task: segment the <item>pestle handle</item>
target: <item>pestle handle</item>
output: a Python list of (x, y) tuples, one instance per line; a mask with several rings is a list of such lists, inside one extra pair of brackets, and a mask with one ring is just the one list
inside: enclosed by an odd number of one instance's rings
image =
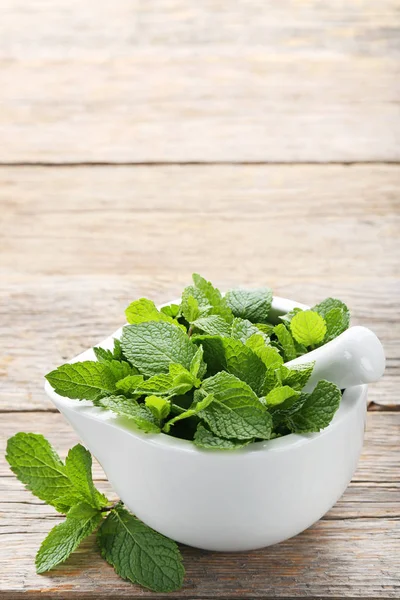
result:
[(367, 328), (360, 326), (355, 326), (350, 328), (333, 340), (311, 352), (286, 363), (285, 366), (290, 367), (315, 361), (314, 371), (303, 391), (310, 392), (321, 379), (325, 379), (334, 383), (341, 389), (362, 384), (374, 382), (380, 379), (384, 372), (385, 366), (385, 359), (384, 350), (381, 343), (375, 334)]

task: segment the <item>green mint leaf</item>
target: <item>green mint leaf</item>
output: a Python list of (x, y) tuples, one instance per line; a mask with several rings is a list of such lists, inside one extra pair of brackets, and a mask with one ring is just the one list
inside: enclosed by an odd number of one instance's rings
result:
[(291, 334), (283, 323), (281, 323), (274, 327), (274, 332), (283, 351), (285, 361), (289, 361), (294, 360), (297, 356), (297, 352), (294, 343), (294, 341)]
[(343, 312), (347, 313), (348, 321), (350, 318), (350, 313), (348, 308), (345, 303), (337, 299), (331, 297), (326, 299), (320, 303), (316, 305), (311, 309), (319, 314), (324, 318), (331, 310), (335, 309), (339, 309), (343, 310)]
[(85, 501), (92, 507), (99, 509), (106, 506), (108, 502), (107, 498), (96, 489), (93, 483), (92, 476), (92, 458), (90, 452), (79, 444), (69, 450), (65, 463), (65, 470), (68, 477), (74, 487)]
[(263, 384), (263, 388), (262, 395), (266, 396), (270, 391), (282, 383), (281, 379), (278, 375), (279, 371), (279, 368), (273, 367), (267, 369), (264, 380)]
[(110, 350), (99, 347), (94, 347), (93, 350), (98, 361), (101, 362), (108, 362), (114, 360), (114, 353)]
[(268, 337), (255, 325), (248, 320), (237, 317), (233, 319), (230, 335), (231, 337), (240, 341), (244, 344), (253, 334), (260, 334), (267, 342)]
[(104, 363), (108, 365), (116, 381), (117, 382), (122, 379), (130, 375), (138, 375), (138, 371), (135, 367), (131, 365), (126, 361), (121, 362), (114, 359), (114, 360)]
[(91, 534), (98, 526), (103, 518), (100, 512), (87, 504), (79, 504), (70, 510), (65, 521), (53, 528), (42, 543), (36, 556), (36, 571), (38, 574), (46, 572), (65, 561), (70, 555), (79, 545), (81, 541)]
[(193, 343), (199, 346), (202, 346), (204, 355), (204, 359), (207, 365), (207, 375), (213, 375), (219, 371), (227, 368), (226, 362), (225, 351), (223, 343), (223, 339), (219, 336), (212, 336), (205, 334), (203, 335), (196, 335), (192, 337)]
[(267, 406), (275, 406), (281, 404), (286, 400), (294, 396), (299, 396), (300, 392), (295, 390), (290, 387), (285, 385), (285, 386), (275, 388), (270, 391), (265, 398)]
[(182, 294), (180, 309), (180, 315), (184, 317), (189, 323), (200, 317), (210, 314), (212, 307), (206, 295), (194, 285), (190, 285), (185, 288)]
[(160, 429), (159, 425), (152, 412), (148, 407), (142, 404), (138, 404), (136, 400), (125, 398), (127, 397), (115, 395), (101, 398), (94, 402), (96, 406), (110, 410), (119, 416), (131, 419), (137, 426), (140, 429), (146, 433), (159, 433)]
[(318, 344), (324, 339), (326, 332), (326, 325), (324, 319), (317, 313), (311, 310), (305, 310), (307, 311), (302, 311), (295, 314), (290, 323), (291, 333), (298, 343), (308, 346), (312, 346)]
[(304, 400), (300, 408), (287, 420), (287, 424), (291, 430), (296, 433), (318, 432), (329, 425), (340, 404), (341, 398), (341, 393), (338, 387), (334, 384), (325, 380), (321, 380), (317, 385), (311, 394), (301, 394)]
[(171, 376), (173, 380), (174, 387), (186, 386), (186, 389), (175, 393), (179, 394), (183, 394), (190, 390), (194, 386), (199, 387), (201, 383), (199, 379), (193, 376), (190, 371), (184, 367), (180, 364), (173, 363), (169, 365), (169, 371)]
[(167, 400), (158, 396), (152, 395), (146, 397), (145, 402), (146, 407), (149, 408), (153, 415), (158, 421), (162, 421), (169, 415), (171, 408), (171, 403)]
[(327, 343), (335, 338), (345, 331), (349, 326), (349, 314), (341, 308), (333, 308), (324, 317), (326, 324), (327, 329), (325, 337), (322, 343)]
[(192, 278), (195, 286), (206, 297), (209, 304), (212, 308), (210, 314), (218, 315), (225, 319), (229, 323), (231, 323), (233, 319), (233, 314), (227, 303), (226, 298), (222, 297), (220, 291), (198, 274), (193, 274)]
[(268, 321), (268, 315), (271, 307), (272, 299), (272, 291), (268, 288), (265, 287), (251, 290), (241, 289), (236, 289), (228, 291), (225, 297), (227, 303), (235, 317), (246, 319), (254, 323), (262, 323)]
[(274, 326), (273, 325), (268, 323), (269, 324), (259, 323), (255, 323), (254, 325), (256, 326), (259, 331), (260, 331), (268, 337), (269, 337), (272, 335), (274, 328)]
[(347, 306), (340, 300), (333, 298), (328, 298), (323, 301), (311, 309), (321, 315), (325, 320), (327, 328), (326, 334), (323, 343), (327, 343), (348, 329), (350, 322), (350, 312)]
[(241, 448), (247, 445), (252, 440), (246, 441), (230, 440), (219, 437), (214, 434), (203, 425), (200, 422), (195, 433), (193, 442), (197, 447), (205, 449), (232, 450), (236, 449)]
[(114, 567), (115, 571), (123, 578), (139, 584), (156, 592), (170, 592), (178, 590), (182, 586), (184, 575), (184, 569), (181, 556), (176, 543), (156, 532), (140, 521), (119, 505), (108, 516), (101, 526), (98, 533), (98, 541), (103, 558)]
[(250, 386), (233, 375), (225, 372), (221, 372), (212, 377), (203, 381), (202, 388), (208, 394), (214, 394), (214, 401), (198, 414), (204, 420), (215, 435), (224, 438), (242, 440), (247, 440), (256, 437), (268, 440), (271, 434), (272, 422), (271, 415), (267, 412)]
[(116, 361), (106, 362), (86, 361), (70, 364), (66, 364), (59, 367), (45, 376), (57, 394), (76, 399), (96, 400), (99, 396), (109, 393), (113, 393), (116, 389), (116, 382), (124, 377), (128, 374), (130, 366), (126, 363), (120, 363)]
[(171, 319), (175, 319), (179, 316), (180, 310), (180, 305), (172, 303), (172, 304), (163, 307), (159, 310), (167, 316), (173, 318)]
[(64, 465), (60, 458), (46, 439), (42, 435), (22, 432), (16, 434), (8, 440), (6, 458), (12, 471), (23, 484), (37, 497), (56, 508), (60, 512), (67, 512), (71, 506), (79, 501), (74, 494), (72, 502), (63, 502), (58, 500), (69, 493), (70, 497), (72, 486)]
[(281, 366), (280, 370), (281, 384), (289, 386), (296, 390), (300, 391), (304, 388), (312, 374), (315, 362), (304, 364), (293, 365), (290, 369), (283, 365)]
[(141, 392), (137, 393), (136, 390), (143, 384), (144, 380), (143, 375), (130, 375), (116, 382), (116, 390), (121, 392), (125, 395), (129, 396), (136, 399), (140, 397), (142, 394)]
[(238, 340), (227, 338), (222, 339), (225, 353), (226, 365), (226, 370), (250, 386), (256, 394), (261, 394), (266, 370), (263, 360), (249, 347)]
[(229, 336), (231, 331), (230, 326), (225, 319), (217, 315), (209, 315), (209, 316), (198, 318), (192, 322), (192, 327), (198, 329), (203, 332), (210, 335)]
[(214, 399), (213, 394), (208, 394), (207, 396), (192, 405), (187, 411), (181, 412), (166, 423), (163, 428), (163, 431), (167, 433), (170, 431), (171, 426), (177, 422), (190, 417), (195, 416), (200, 412), (208, 407)]
[(124, 358), (122, 351), (121, 344), (119, 339), (114, 338), (114, 342), (113, 357), (115, 360), (121, 361), (125, 359)]
[(203, 359), (204, 351), (202, 345), (200, 344), (191, 362), (190, 367), (190, 372), (193, 377), (200, 380), (203, 378), (207, 370), (207, 366)]
[[(184, 292), (180, 308), (180, 313), (185, 319), (189, 323), (191, 323), (201, 316), (202, 311), (200, 308), (199, 302), (193, 294), (189, 294)], [(207, 303), (207, 309), (208, 307), (208, 302), (206, 298), (202, 301)]]
[(277, 349), (269, 345), (261, 334), (253, 334), (246, 342), (246, 346), (251, 349), (253, 353), (257, 355), (268, 369), (271, 368), (276, 368), (283, 364), (283, 360)]
[(169, 323), (161, 322), (148, 322), (124, 327), (121, 343), (124, 354), (132, 364), (136, 366), (141, 373), (150, 376), (168, 372), (170, 363), (178, 363), (188, 369), (197, 349), (184, 332), (179, 328)]
[(257, 394), (262, 392), (266, 368), (262, 360), (246, 345), (236, 339), (217, 336), (197, 336), (192, 340), (197, 344), (203, 344), (205, 359), (210, 374), (215, 374), (222, 370), (228, 371), (243, 381), (250, 385)]
[(128, 323), (133, 324), (154, 321), (162, 321), (170, 323), (175, 323), (174, 319), (169, 316), (164, 312), (157, 309), (154, 303), (150, 300), (143, 298), (130, 303), (125, 312)]
[(289, 325), (293, 317), (297, 314), (304, 311), (303, 310), (303, 309), (296, 307), (287, 313), (283, 315), (279, 316), (279, 317), (285, 324)]

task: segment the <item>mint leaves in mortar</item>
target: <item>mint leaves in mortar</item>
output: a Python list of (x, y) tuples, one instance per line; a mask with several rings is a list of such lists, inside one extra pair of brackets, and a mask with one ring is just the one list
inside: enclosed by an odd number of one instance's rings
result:
[[(47, 374), (46, 378), (58, 394), (76, 400), (88, 400), (98, 407), (129, 419), (142, 435), (168, 435), (188, 440), (202, 451), (231, 452), (257, 441), (263, 441), (295, 433), (317, 432), (328, 426), (340, 404), (341, 392), (333, 383), (321, 380), (310, 394), (302, 391), (312, 373), (313, 363), (289, 368), (284, 364), (332, 340), (349, 327), (349, 311), (341, 301), (329, 298), (305, 311), (297, 308), (271, 322), (272, 291), (265, 287), (250, 290), (234, 289), (224, 295), (209, 282), (195, 273), (192, 284), (183, 290), (180, 304), (174, 304), (158, 309), (152, 301), (144, 298), (132, 302), (126, 310), (127, 322), (120, 339), (115, 339), (113, 349), (94, 348), (94, 359), (63, 365)], [(46, 572), (66, 560), (85, 538), (95, 532), (101, 554), (120, 576), (157, 592), (169, 592), (180, 589), (185, 572), (177, 545), (144, 524), (126, 510), (122, 503), (112, 504), (94, 486), (91, 473), (92, 456), (81, 444), (72, 448), (64, 463), (42, 435), (19, 433), (8, 440), (7, 459), (12, 470), (33, 494), (65, 515), (65, 520), (51, 530), (38, 551), (36, 559), (37, 573)]]

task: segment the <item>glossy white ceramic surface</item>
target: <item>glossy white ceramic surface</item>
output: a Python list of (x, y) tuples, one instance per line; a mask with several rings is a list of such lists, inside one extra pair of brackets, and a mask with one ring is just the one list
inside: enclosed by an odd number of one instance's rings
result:
[[(332, 507), (345, 490), (352, 477), (362, 448), (366, 410), (367, 385), (346, 389), (339, 409), (329, 427), (317, 434), (297, 435), (292, 434), (278, 439), (257, 443), (233, 452), (199, 450), (190, 442), (162, 434), (150, 435), (142, 434), (129, 420), (118, 417), (111, 412), (93, 407), (90, 402), (73, 400), (61, 397), (46, 383), (46, 392), (102, 466), (113, 488), (130, 510), (151, 527), (171, 538), (183, 543), (208, 550), (229, 551), (251, 550), (279, 542), (295, 535), (310, 526)], [(274, 298), (273, 311), (278, 314), (300, 305), (284, 299)], [(94, 359), (91, 349), (73, 360)], [(105, 347), (112, 346), (112, 338), (121, 335), (119, 331), (99, 345)]]

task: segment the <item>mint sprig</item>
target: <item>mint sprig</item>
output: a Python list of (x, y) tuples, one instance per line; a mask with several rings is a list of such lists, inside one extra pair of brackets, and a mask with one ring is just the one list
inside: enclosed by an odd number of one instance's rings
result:
[(37, 553), (35, 562), (37, 574), (49, 571), (65, 561), (89, 535), (98, 530), (97, 538), (101, 554), (115, 569), (118, 574), (124, 578), (157, 592), (170, 592), (179, 589), (183, 584), (184, 570), (181, 556), (176, 543), (156, 532), (131, 514), (119, 503), (113, 505), (93, 484), (91, 468), (92, 462), (90, 453), (79, 443), (70, 450), (64, 464), (56, 452), (42, 435), (20, 432), (8, 440), (6, 457), (11, 469), (32, 493), (66, 515), (66, 519), (52, 529), (43, 541)]

